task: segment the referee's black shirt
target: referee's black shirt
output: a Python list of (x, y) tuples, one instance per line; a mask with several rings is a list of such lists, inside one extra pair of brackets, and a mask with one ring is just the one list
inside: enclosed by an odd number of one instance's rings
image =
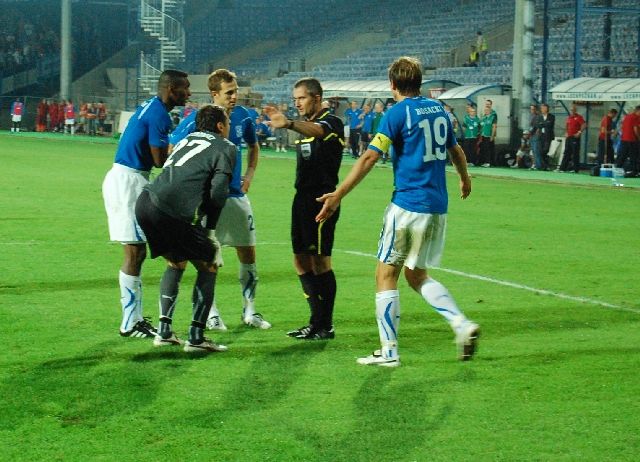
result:
[(323, 109), (316, 118), (311, 121), (321, 125), (324, 132), (322, 137), (301, 137), (296, 141), (297, 161), (295, 188), (299, 191), (329, 192), (334, 191), (338, 182), (338, 172), (341, 164), (344, 141), (344, 129), (343, 122), (337, 117), (331, 114), (328, 109)]

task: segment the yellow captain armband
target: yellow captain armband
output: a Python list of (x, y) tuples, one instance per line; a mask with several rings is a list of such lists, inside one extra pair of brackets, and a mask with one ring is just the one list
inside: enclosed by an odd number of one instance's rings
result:
[(374, 137), (370, 144), (380, 150), (384, 153), (388, 153), (390, 148), (392, 144), (392, 140), (383, 134), (378, 132)]

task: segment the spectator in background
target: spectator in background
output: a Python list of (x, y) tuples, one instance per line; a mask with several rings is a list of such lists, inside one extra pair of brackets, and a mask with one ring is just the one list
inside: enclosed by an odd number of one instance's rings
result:
[(585, 120), (577, 111), (577, 106), (574, 102), (570, 108), (570, 113), (566, 120), (566, 137), (564, 153), (560, 166), (558, 167), (558, 171), (563, 172), (567, 172), (569, 168), (569, 162), (571, 162), (575, 173), (579, 173), (579, 161), (581, 136), (586, 126)]
[(88, 135), (92, 136), (96, 136), (96, 130), (97, 112), (96, 103), (88, 103), (86, 107), (85, 115), (86, 125), (86, 130)]
[(626, 114), (622, 122), (620, 151), (616, 161), (616, 167), (621, 168), (625, 168), (625, 162), (629, 159), (629, 165), (624, 176), (638, 176), (640, 152), (640, 105), (635, 107), (634, 111)]
[(531, 153), (532, 149), (531, 142), (531, 134), (529, 130), (524, 130), (522, 134), (520, 147), (516, 154), (515, 160), (511, 166), (511, 168), (529, 168), (532, 164), (532, 158)]
[[(383, 109), (384, 109), (383, 103), (379, 101), (374, 104), (374, 113), (372, 122), (371, 137), (373, 138), (378, 131), (381, 121), (384, 115)], [(382, 163), (386, 163), (389, 157), (389, 153), (383, 153), (381, 157)]]
[(464, 134), (463, 147), (467, 160), (468, 166), (474, 166), (478, 164), (478, 147), (480, 131), (480, 119), (477, 115), (476, 108), (472, 105), (467, 105), (467, 113), (464, 118), (463, 121)]
[(23, 103), (17, 97), (13, 103), (12, 102), (11, 109), (11, 113), (12, 123), (11, 132), (20, 132), (21, 121), (24, 109)]
[(62, 99), (58, 104), (57, 106), (58, 110), (57, 121), (57, 131), (61, 133), (63, 133), (65, 128), (65, 103)]
[(64, 107), (64, 132), (65, 134), (69, 132), (71, 135), (75, 135), (75, 108), (73, 104), (72, 100), (68, 100)]
[(539, 158), (535, 159), (535, 168), (541, 170), (549, 170), (549, 163), (548, 154), (550, 149), (551, 143), (555, 137), (555, 116), (549, 112), (549, 104), (543, 103), (540, 107), (540, 114), (538, 118), (538, 127), (540, 151)]
[(479, 53), (478, 53), (476, 45), (471, 45), (471, 50), (467, 62), (462, 65), (465, 67), (477, 67), (478, 65)]
[(101, 100), (100, 100), (97, 106), (97, 117), (98, 133), (101, 135), (105, 134), (104, 133), (104, 128), (105, 122), (107, 115), (107, 109), (105, 103)]
[[(286, 148), (288, 143), (288, 131), (286, 127), (279, 127), (274, 129), (274, 135), (276, 139), (276, 152), (287, 152)], [(287, 104), (283, 102), (280, 106), (280, 113), (286, 114), (288, 109)]]
[(39, 103), (37, 107), (36, 122), (36, 132), (42, 132), (46, 131), (47, 127), (47, 123), (48, 105), (46, 99), (43, 98)]
[(484, 113), (480, 120), (480, 132), (481, 138), (479, 146), (479, 150), (478, 165), (482, 167), (490, 167), (494, 157), (496, 132), (497, 132), (497, 115), (492, 108), (492, 100), (486, 100), (484, 109)]
[(537, 161), (535, 160), (540, 158), (540, 135), (538, 125), (539, 127), (539, 119), (538, 106), (535, 104), (530, 104), (530, 118), (528, 132), (529, 130), (529, 143), (531, 148), (530, 151), (533, 161), (529, 167), (536, 168), (533, 164)]
[(614, 120), (618, 112), (615, 108), (611, 108), (602, 119), (600, 125), (597, 154), (597, 165), (600, 166), (604, 163), (614, 163), (614, 155), (612, 137), (615, 133)]
[(57, 132), (58, 118), (58, 106), (55, 100), (50, 100), (48, 108), (49, 116), (49, 120), (48, 131), (53, 132)]
[(362, 124), (360, 117), (362, 110), (358, 108), (356, 101), (351, 101), (350, 108), (345, 111), (345, 123), (349, 128), (349, 140), (352, 153), (352, 157), (357, 158), (359, 157), (359, 143), (360, 131)]
[(371, 111), (371, 105), (366, 103), (363, 107), (363, 113), (359, 116), (362, 121), (361, 133), (360, 140), (360, 147), (359, 156), (367, 149), (368, 145), (371, 140), (372, 124), (374, 115)]

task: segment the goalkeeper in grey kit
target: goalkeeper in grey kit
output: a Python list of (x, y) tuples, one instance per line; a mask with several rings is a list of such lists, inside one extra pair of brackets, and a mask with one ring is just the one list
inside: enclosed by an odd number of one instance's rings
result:
[[(226, 351), (226, 346), (217, 344), (204, 336), (205, 325), (213, 300), (217, 268), (221, 266), (220, 247), (215, 237), (215, 227), (227, 197), (236, 157), (236, 146), (226, 139), (229, 133), (229, 120), (225, 110), (221, 106), (208, 105), (199, 109), (196, 120), (196, 131), (178, 143), (164, 165), (162, 173), (143, 190), (136, 203), (136, 218), (146, 235), (152, 258), (163, 256), (167, 261), (167, 267), (160, 283), (160, 321), (157, 336), (154, 340), (154, 346), (183, 345), (186, 352), (205, 351)], [(171, 325), (181, 279), (188, 260), (198, 271), (192, 295), (193, 313), (188, 339), (185, 343), (175, 335)]]

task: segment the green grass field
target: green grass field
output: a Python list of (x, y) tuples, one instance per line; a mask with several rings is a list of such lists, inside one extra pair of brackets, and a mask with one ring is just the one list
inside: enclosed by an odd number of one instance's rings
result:
[[(402, 282), (400, 345), (403, 367), (390, 370), (356, 365), (355, 358), (367, 354), (378, 345), (373, 303), (375, 254), (381, 218), (392, 188), (391, 169), (378, 167), (344, 202), (334, 248), (334, 267), (338, 281), (335, 341), (300, 344), (283, 333), (305, 322), (308, 311), (290, 261), (289, 222), (295, 162), (264, 153), (250, 195), (256, 217), (258, 236), (258, 308), (274, 326), (270, 331), (252, 331), (241, 325), (237, 264), (232, 248), (224, 251), (226, 264), (219, 275), (216, 296), (229, 331), (214, 337), (230, 351), (196, 359), (177, 349), (154, 349), (150, 341), (118, 337), (120, 311), (117, 275), (122, 256), (118, 245), (109, 244), (100, 182), (112, 163), (115, 144), (0, 135), (0, 140), (2, 167), (0, 249), (3, 263), (0, 284), (0, 460), (123, 461), (462, 461), (471, 460), (636, 461), (640, 450), (640, 360), (639, 219), (640, 188), (617, 188), (581, 176), (552, 174), (555, 182), (542, 181), (532, 172), (474, 171), (473, 193), (465, 202), (458, 199), (456, 177), (449, 174), (450, 214), (444, 265), (431, 274), (447, 286), (467, 315), (483, 326), (480, 350), (472, 362), (458, 363), (452, 334), (443, 320)], [(145, 313), (157, 319), (157, 286), (164, 267), (160, 260), (148, 260), (143, 269)], [(174, 324), (183, 336), (190, 319), (190, 296), (195, 270), (187, 270)]]

